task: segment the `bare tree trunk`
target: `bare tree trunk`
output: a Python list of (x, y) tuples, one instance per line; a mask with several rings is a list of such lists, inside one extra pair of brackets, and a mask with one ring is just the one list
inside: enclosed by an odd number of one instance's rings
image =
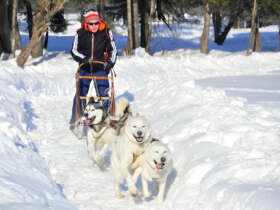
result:
[(240, 29), (241, 19), (239, 15), (237, 18), (237, 19), (234, 24), (234, 28), (236, 29)]
[(11, 34), (10, 23), (11, 25), (9, 11), (10, 7), (9, 0), (2, 0), (5, 2), (1, 2), (0, 5), (0, 27), (1, 25), (0, 34), (0, 42), (1, 48), (0, 55), (2, 52), (6, 53), (10, 53), (12, 52), (11, 45), (11, 40), (10, 42), (11, 36)]
[(236, 17), (232, 16), (231, 16), (228, 23), (225, 27), (222, 33), (221, 31), (217, 37), (215, 37), (215, 43), (217, 43), (219, 45), (223, 45), (224, 42), (229, 32), (234, 24), (234, 23), (236, 19)]
[(133, 49), (138, 48), (139, 46), (139, 32), (138, 25), (139, 21), (138, 16), (138, 0), (133, 0)]
[(22, 1), (24, 2), (26, 9), (27, 20), (28, 28), (29, 36), (29, 40), (31, 39), (32, 33), (33, 20), (32, 9), (31, 3), (27, 0)]
[[(44, 47), (43, 39), (43, 35), (46, 31), (42, 31), (41, 33), (43, 33), (42, 36), (39, 32), (39, 34), (38, 34), (40, 38), (39, 42), (34, 46), (33, 47), (31, 51), (32, 58), (37, 58), (43, 56), (43, 45)], [(35, 22), (39, 22), (38, 19), (40, 19), (44, 13), (46, 13), (47, 8), (45, 7), (48, 7), (43, 0), (37, 0), (36, 9), (36, 11)], [(34, 36), (34, 35), (35, 34), (31, 35)]]
[(105, 0), (98, 0), (97, 6), (98, 12), (101, 18), (105, 19)]
[(259, 20), (259, 16), (258, 15), (257, 22), (256, 32), (254, 33), (256, 33), (255, 37), (256, 35), (255, 44), (255, 50), (256, 52), (260, 52), (262, 51), (261, 40), (259, 29), (260, 24)]
[(146, 13), (148, 13), (147, 8), (148, 4), (148, 0), (142, 0), (141, 7), (141, 47), (145, 48), (146, 47), (147, 35), (148, 18), (148, 14)]
[[(54, 7), (50, 10), (51, 9), (47, 9), (43, 15), (43, 11), (39, 13), (38, 18), (35, 19), (35, 21), (33, 29), (33, 34), (31, 39), (26, 45), (17, 58), (17, 62), (18, 66), (23, 67), (28, 58), (30, 54), (32, 49), (38, 44), (43, 36), (43, 34), (47, 31), (48, 25), (49, 21), (50, 23), (51, 18), (55, 13), (63, 8), (65, 4), (68, 0), (57, 0), (55, 3)], [(50, 8), (48, 4), (46, 8)]]
[(151, 53), (150, 50), (151, 41), (152, 31), (152, 17), (155, 12), (155, 2), (156, 1), (152, 0), (150, 2), (150, 11), (148, 17), (148, 31), (147, 35), (146, 39), (147, 38), (145, 50), (146, 52)]
[(214, 39), (216, 43), (216, 39), (217, 41), (221, 32), (222, 24), (222, 18), (219, 10), (215, 8), (213, 13), (212, 14), (212, 19), (214, 30)]
[(242, 28), (247, 28), (247, 19), (245, 17), (244, 22), (244, 27)]
[(44, 49), (47, 49), (48, 45), (49, 35), (49, 31), (48, 28), (45, 34), (44, 47), (43, 45)]
[(257, 0), (254, 0), (253, 8), (252, 11), (251, 22), (251, 26), (250, 37), (248, 41), (248, 45), (246, 55), (248, 56), (250, 53), (250, 48), (252, 42), (252, 51), (255, 51), (256, 49), (256, 45), (257, 29), (257, 15), (258, 17), (257, 10)]
[(22, 45), (21, 38), (19, 30), (18, 21), (16, 21), (15, 30), (15, 39), (16, 43), (15, 44), (16, 50), (20, 50), (22, 47)]
[(0, 34), (0, 54), (3, 52), (10, 54), (12, 54), (11, 57), (14, 57), (15, 50), (17, 49), (21, 49), (21, 40), (19, 32), (18, 23), (16, 17), (18, 0), (16, 2), (13, 0), (2, 0), (5, 1), (0, 3), (0, 27), (1, 25)]
[(201, 37), (200, 48), (200, 52), (206, 54), (208, 53), (208, 40), (210, 24), (210, 20), (209, 5), (208, 0), (205, 5), (204, 18), (204, 25), (203, 32)]
[(15, 58), (16, 44), (16, 26), (17, 10), (17, 2), (18, 4), (17, 0), (13, 0), (12, 13), (12, 26), (11, 41), (12, 59), (13, 58)]
[(132, 10), (131, 5), (132, 7), (131, 0), (127, 0), (127, 23), (128, 33), (128, 37), (127, 52), (129, 56), (132, 52), (133, 43), (132, 32)]

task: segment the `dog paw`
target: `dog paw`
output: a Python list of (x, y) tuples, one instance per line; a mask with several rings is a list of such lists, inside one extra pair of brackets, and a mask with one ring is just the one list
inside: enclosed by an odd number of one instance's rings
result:
[(150, 191), (146, 191), (148, 192), (143, 192), (143, 196), (146, 198), (150, 197), (152, 194), (152, 192)]
[(137, 192), (130, 192), (130, 193), (132, 197), (136, 197), (137, 196)]
[(157, 198), (157, 202), (160, 204), (163, 203), (163, 198)]
[(136, 197), (138, 192), (137, 188), (134, 186), (132, 187), (130, 187), (129, 191), (132, 197)]
[(104, 158), (99, 156), (99, 157), (96, 158), (96, 162), (100, 165), (102, 165), (104, 160)]
[(125, 197), (125, 195), (121, 193), (117, 193), (117, 197), (121, 198), (121, 199)]

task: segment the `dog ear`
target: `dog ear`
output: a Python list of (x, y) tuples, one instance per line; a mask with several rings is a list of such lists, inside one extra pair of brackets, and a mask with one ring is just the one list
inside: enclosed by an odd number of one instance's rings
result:
[(90, 97), (88, 104), (89, 103), (90, 104), (95, 103), (95, 101), (94, 97)]
[(155, 142), (159, 142), (160, 140), (156, 138), (152, 138), (150, 142), (151, 143)]

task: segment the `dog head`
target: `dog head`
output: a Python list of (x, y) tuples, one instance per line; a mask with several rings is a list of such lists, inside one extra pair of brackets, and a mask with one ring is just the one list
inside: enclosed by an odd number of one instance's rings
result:
[(151, 130), (150, 126), (148, 122), (143, 116), (137, 115), (134, 117), (130, 117), (127, 122), (125, 129), (125, 132), (131, 142), (138, 144), (141, 144), (145, 142), (149, 139), (151, 134)]
[(103, 121), (106, 114), (105, 110), (101, 101), (97, 102), (92, 99), (90, 99), (85, 108), (82, 118), (83, 123), (86, 125), (93, 125), (101, 123)]
[(147, 148), (147, 149), (145, 152), (145, 158), (149, 165), (156, 170), (163, 170), (168, 167), (169, 164), (172, 158), (171, 159), (171, 155), (170, 151), (167, 146), (159, 141), (152, 141)]

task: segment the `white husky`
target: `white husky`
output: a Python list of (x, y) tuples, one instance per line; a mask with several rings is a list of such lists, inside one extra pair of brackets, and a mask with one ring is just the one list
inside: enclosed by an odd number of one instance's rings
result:
[(101, 102), (95, 102), (94, 100), (90, 100), (87, 104), (84, 112), (82, 118), (83, 124), (88, 126), (87, 139), (88, 152), (90, 157), (94, 164), (95, 160), (100, 166), (103, 164), (105, 155), (108, 148), (115, 139), (131, 113), (130, 111), (128, 99), (124, 98), (120, 98), (116, 103), (116, 117), (114, 117), (119, 119), (114, 121), (113, 126), (109, 116), (105, 110)]
[(158, 194), (157, 199), (159, 203), (163, 203), (164, 197), (167, 177), (173, 169), (172, 163), (172, 159), (170, 151), (167, 146), (157, 139), (152, 139), (151, 143), (149, 143), (144, 154), (137, 158), (132, 167), (137, 168), (133, 176), (133, 180), (136, 181), (138, 176), (141, 174), (142, 186), (143, 195), (145, 198), (150, 197), (152, 193), (148, 189), (148, 182), (155, 180), (158, 185)]
[(151, 129), (146, 119), (142, 116), (137, 115), (134, 117), (129, 118), (126, 125), (124, 129), (124, 133), (117, 137), (116, 141), (112, 144), (112, 152), (111, 161), (112, 171), (115, 178), (115, 189), (116, 195), (120, 197), (125, 197), (121, 192), (120, 185), (124, 178), (126, 179), (127, 185), (131, 195), (136, 197), (137, 193), (137, 189), (133, 180), (132, 175), (130, 171), (131, 170), (131, 166), (135, 160), (136, 157), (144, 153), (145, 146), (150, 138), (151, 133)]

